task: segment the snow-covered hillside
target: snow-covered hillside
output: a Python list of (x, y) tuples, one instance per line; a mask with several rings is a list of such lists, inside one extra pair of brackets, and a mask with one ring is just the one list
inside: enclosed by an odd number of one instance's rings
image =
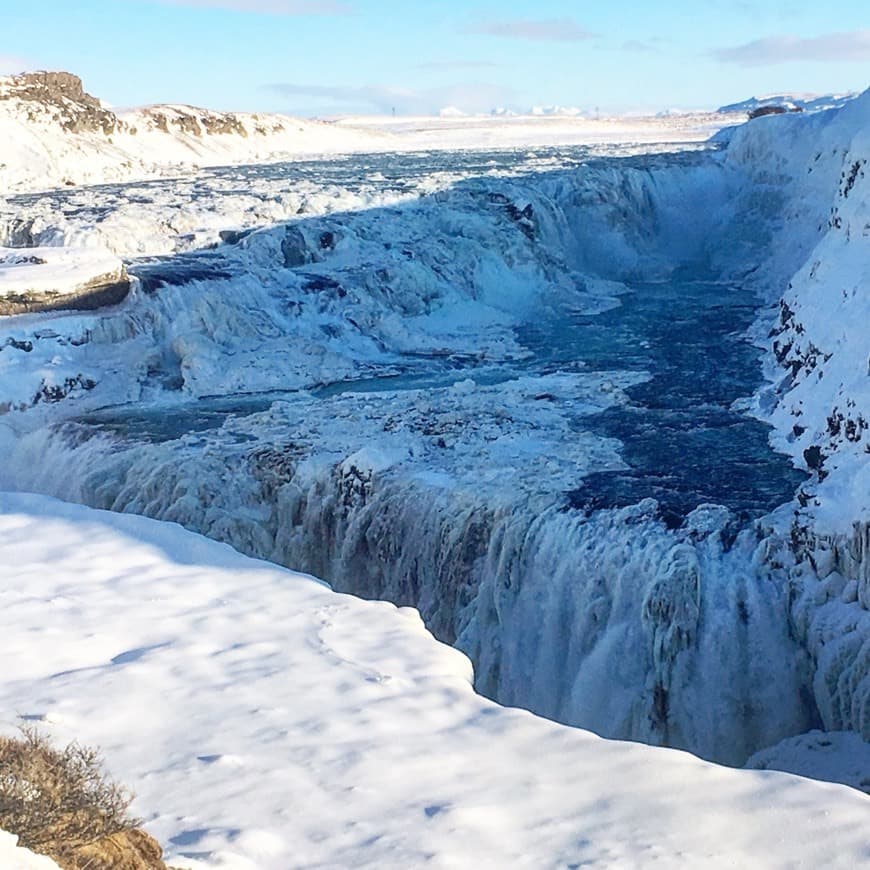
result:
[(796, 633), (810, 649), (816, 666), (815, 690), (824, 723), (829, 728), (849, 727), (870, 738), (870, 501), (870, 348), (867, 325), (870, 320), (870, 186), (865, 169), (870, 153), (870, 91), (838, 110), (806, 119), (778, 118), (737, 133), (729, 151), (742, 165), (763, 164), (787, 192), (785, 226), (800, 228), (790, 239), (799, 241), (800, 265), (783, 288), (776, 316), (766, 337), (768, 369), (775, 385), (758, 396), (758, 410), (775, 424), (774, 444), (811, 472), (812, 480), (799, 491), (797, 503), (780, 513), (800, 562), (791, 580), (792, 616)]
[(857, 868), (867, 861), (866, 823), (870, 798), (846, 788), (774, 773), (734, 771), (707, 764), (686, 754), (609, 741), (488, 702), (472, 692), (469, 660), (429, 636), (415, 611), (338, 595), (312, 579), (241, 557), (227, 547), (150, 519), (104, 514), (42, 498), (0, 495), (0, 573), (3, 583), (4, 676), (0, 683), (0, 705), (34, 721), (60, 742), (74, 738), (102, 746), (112, 774), (134, 786), (147, 829), (166, 845), (168, 863), (178, 867), (265, 870), (298, 867), (610, 867), (659, 865), (668, 867)]
[(0, 136), (4, 143), (0, 172), (0, 191), (37, 190), (64, 185), (101, 183), (188, 171), (197, 167), (255, 162), (302, 154), (337, 153), (358, 150), (384, 150), (384, 137), (377, 132), (343, 131), (330, 124), (275, 115), (215, 112), (182, 105), (145, 107), (118, 114), (84, 91), (80, 79), (67, 73), (28, 73), (0, 79)]
[(580, 118), (529, 115), (516, 117), (348, 118), (336, 123), (306, 120), (282, 115), (219, 112), (183, 105), (156, 105), (117, 113), (84, 91), (80, 79), (68, 73), (42, 72), (0, 77), (0, 139), (4, 143), (0, 168), (0, 194), (28, 190), (44, 190), (65, 185), (98, 184), (187, 173), (203, 167), (285, 160), (307, 155), (410, 151), (432, 149), (512, 147), (628, 141), (645, 142), (698, 142), (730, 122), (725, 116), (713, 114), (688, 115), (669, 119), (643, 118), (590, 121)]

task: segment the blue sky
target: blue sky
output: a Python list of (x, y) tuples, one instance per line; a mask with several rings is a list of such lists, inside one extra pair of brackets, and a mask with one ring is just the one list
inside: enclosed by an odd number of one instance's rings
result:
[(563, 105), (618, 110), (711, 107), (761, 93), (863, 90), (870, 85), (870, 2), (866, 0), (765, 0), (601, 0), (595, 3), (560, 0), (480, 0), (428, 2), (416, 0), (45, 0), (32, 4), (0, 0), (4, 8), (0, 36), (0, 70), (9, 72), (24, 68), (66, 69), (82, 76), (89, 91), (121, 107), (153, 102), (182, 102), (232, 110), (284, 111), (309, 115), (366, 112), (431, 112), (451, 104), (467, 111), (487, 111), (497, 106), (526, 109), (534, 105)]

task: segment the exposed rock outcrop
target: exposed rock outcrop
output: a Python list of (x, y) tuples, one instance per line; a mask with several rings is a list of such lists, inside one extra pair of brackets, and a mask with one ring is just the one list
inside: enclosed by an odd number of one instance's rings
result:
[(52, 856), (63, 870), (133, 870), (167, 870), (167, 866), (162, 859), (162, 848), (155, 839), (140, 829), (135, 829), (103, 838), (92, 843)]
[(82, 81), (78, 76), (65, 72), (38, 71), (26, 73), (11, 77), (4, 88), (0, 88), (0, 99), (17, 99), (26, 103), (34, 103), (53, 114), (54, 119), (66, 130), (73, 133), (100, 132), (109, 136), (124, 125), (113, 112), (104, 107), (98, 99), (85, 92)]
[(128, 294), (132, 284), (124, 271), (122, 276), (107, 275), (96, 278), (71, 293), (49, 292), (39, 292), (19, 294), (11, 294), (0, 296), (0, 316), (39, 312), (67, 310), (92, 310), (120, 303)]

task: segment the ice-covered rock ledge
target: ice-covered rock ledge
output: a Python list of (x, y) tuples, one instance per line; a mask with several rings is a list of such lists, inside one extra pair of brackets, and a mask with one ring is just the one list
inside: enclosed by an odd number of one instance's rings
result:
[(130, 290), (130, 281), (122, 260), (105, 249), (88, 247), (52, 247), (6, 248), (0, 247), (0, 316), (63, 309), (89, 310), (121, 302)]
[[(790, 611), (793, 634), (805, 644), (813, 658), (815, 699), (826, 730), (853, 729), (870, 740), (870, 385), (868, 328), (870, 304), (870, 98), (870, 90), (839, 109), (804, 118), (782, 116), (760, 119), (737, 131), (728, 149), (729, 162), (750, 169), (761, 191), (776, 185), (782, 225), (767, 271), (780, 279), (775, 322), (767, 324), (767, 372), (772, 385), (758, 396), (757, 412), (774, 425), (773, 444), (814, 476), (799, 492), (796, 502), (778, 512), (780, 527), (790, 538), (797, 563), (790, 576)], [(782, 265), (793, 263), (784, 275)]]
[(171, 526), (136, 517), (105, 514), (40, 497), (0, 495), (0, 565), (4, 654), (0, 698), (7, 730), (24, 716), (61, 741), (74, 738), (103, 747), (112, 773), (138, 791), (134, 809), (146, 817), (148, 830), (167, 844), (168, 859), (174, 866), (270, 869), (292, 866), (461, 867), (667, 866), (672, 867), (855, 867), (869, 860), (866, 827), (870, 799), (850, 789), (768, 772), (735, 771), (704, 763), (684, 753), (608, 741), (485, 701), (472, 692), (468, 659), (431, 639), (415, 612), (336, 594), (313, 579), (245, 558), (228, 548)]

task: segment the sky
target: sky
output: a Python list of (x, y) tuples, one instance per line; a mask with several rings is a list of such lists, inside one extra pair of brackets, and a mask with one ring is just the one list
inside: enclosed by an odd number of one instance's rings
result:
[(226, 110), (274, 111), (311, 116), (350, 114), (429, 114), (451, 105), (467, 113), (557, 105), (609, 112), (712, 108), (752, 96), (788, 92), (827, 93), (863, 90), (870, 86), (870, 2), (866, 0), (677, 0), (498, 0), (119, 0), (0, 0), (0, 73), (34, 69), (63, 69), (82, 76), (87, 90), (119, 108), (158, 102), (185, 103)]

